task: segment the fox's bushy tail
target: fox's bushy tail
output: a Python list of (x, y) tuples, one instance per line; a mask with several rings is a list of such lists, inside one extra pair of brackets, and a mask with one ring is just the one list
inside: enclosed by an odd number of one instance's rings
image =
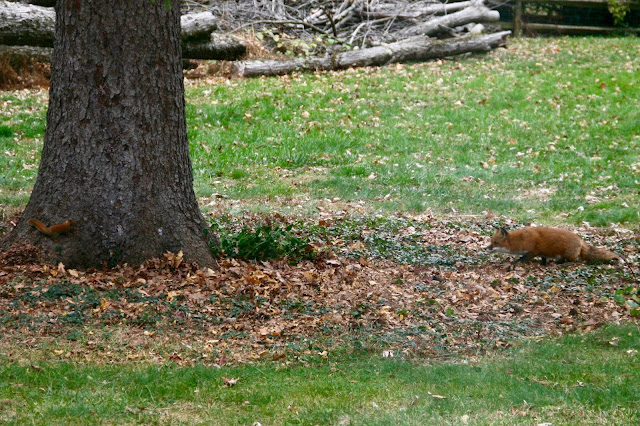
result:
[(592, 263), (596, 263), (609, 262), (614, 260), (620, 263), (625, 263), (624, 259), (616, 253), (584, 243), (581, 249), (580, 257), (587, 262)]

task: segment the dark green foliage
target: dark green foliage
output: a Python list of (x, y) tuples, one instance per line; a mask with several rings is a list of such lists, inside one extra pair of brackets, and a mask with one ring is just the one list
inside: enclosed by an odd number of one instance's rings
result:
[(299, 237), (292, 230), (292, 224), (282, 228), (278, 225), (265, 225), (259, 224), (255, 229), (243, 228), (238, 232), (231, 232), (220, 229), (215, 231), (219, 234), (221, 244), (219, 248), (211, 248), (217, 256), (226, 255), (232, 257), (250, 260), (266, 260), (286, 258), (292, 262), (297, 262), (305, 259), (310, 260), (314, 258), (316, 254), (306, 238)]
[(45, 299), (53, 301), (59, 299), (68, 298), (72, 298), (79, 295), (83, 292), (83, 288), (79, 285), (75, 284), (71, 284), (66, 282), (60, 282), (62, 283), (57, 283), (49, 287), (43, 294)]
[(631, 310), (631, 315), (636, 317), (640, 317), (640, 293), (637, 287), (628, 286), (627, 288), (617, 290), (614, 296), (614, 300), (620, 305), (628, 305)]

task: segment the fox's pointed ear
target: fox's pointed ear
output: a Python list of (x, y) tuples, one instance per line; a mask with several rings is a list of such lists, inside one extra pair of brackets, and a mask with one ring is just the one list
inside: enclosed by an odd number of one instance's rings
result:
[(509, 232), (505, 228), (498, 225), (493, 225), (493, 226), (497, 232), (504, 236)]
[(506, 238), (508, 234), (508, 230), (506, 228), (496, 225), (494, 225), (494, 227), (501, 237)]

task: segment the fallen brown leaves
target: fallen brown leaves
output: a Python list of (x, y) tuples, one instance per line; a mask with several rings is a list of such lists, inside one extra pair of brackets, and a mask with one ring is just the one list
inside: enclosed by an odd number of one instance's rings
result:
[[(126, 266), (107, 271), (78, 271), (58, 266), (6, 265), (0, 271), (0, 338), (17, 346), (49, 348), (48, 357), (111, 362), (138, 361), (221, 364), (262, 359), (281, 361), (307, 356), (330, 356), (331, 348), (355, 346), (387, 353), (441, 357), (455, 353), (476, 354), (510, 345), (514, 340), (537, 335), (592, 329), (607, 321), (630, 319), (630, 309), (615, 302), (615, 290), (635, 285), (618, 266), (556, 265), (546, 267), (533, 263), (512, 268), (508, 258), (494, 254), (474, 264), (458, 261), (448, 266), (401, 264), (388, 259), (371, 259), (337, 256), (290, 265), (283, 261), (257, 262), (222, 259), (218, 270), (200, 269), (183, 261), (181, 254), (169, 254), (138, 267)], [(470, 258), (477, 257), (487, 237), (455, 227), (435, 225), (421, 237), (424, 244), (451, 244)], [(404, 233), (419, 232), (411, 228)]]

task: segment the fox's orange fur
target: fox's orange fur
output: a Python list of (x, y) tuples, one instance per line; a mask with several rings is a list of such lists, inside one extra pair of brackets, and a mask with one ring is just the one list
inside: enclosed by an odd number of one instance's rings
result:
[(558, 261), (575, 261), (579, 259), (588, 262), (606, 262), (614, 260), (624, 262), (622, 257), (610, 251), (592, 246), (586, 243), (576, 234), (567, 230), (548, 227), (526, 227), (518, 230), (508, 231), (503, 228), (497, 230), (491, 240), (488, 250), (515, 254), (523, 256), (517, 261), (526, 261), (540, 256), (544, 264), (548, 258)]

